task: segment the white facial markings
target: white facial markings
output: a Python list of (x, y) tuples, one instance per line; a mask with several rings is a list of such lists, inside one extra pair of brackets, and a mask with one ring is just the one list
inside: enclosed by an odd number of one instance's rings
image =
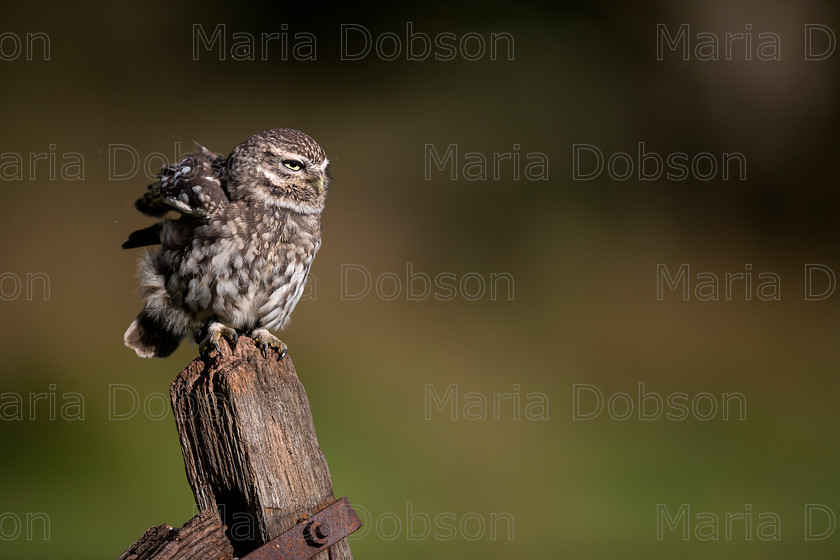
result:
[(260, 165), (257, 166), (257, 171), (269, 179), (270, 182), (275, 186), (282, 186), (283, 182), (280, 176), (273, 172), (266, 169)]

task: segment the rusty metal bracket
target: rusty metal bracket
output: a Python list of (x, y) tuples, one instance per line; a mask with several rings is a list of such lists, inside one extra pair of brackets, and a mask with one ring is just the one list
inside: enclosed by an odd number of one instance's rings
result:
[(346, 497), (338, 500), (306, 520), (302, 521), (276, 538), (245, 556), (240, 560), (306, 560), (339, 541), (345, 538), (360, 528), (362, 524)]

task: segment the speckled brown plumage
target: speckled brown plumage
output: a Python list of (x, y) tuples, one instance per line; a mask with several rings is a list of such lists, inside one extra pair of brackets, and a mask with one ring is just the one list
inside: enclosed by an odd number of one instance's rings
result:
[(198, 145), (196, 152), (174, 165), (162, 167), (157, 181), (136, 205), (142, 212), (159, 217), (166, 210), (174, 210), (176, 215), (131, 235), (124, 248), (160, 243), (160, 250), (147, 252), (140, 260), (141, 293), (146, 305), (124, 335), (125, 343), (143, 357), (170, 355), (183, 337), (201, 331), (204, 344), (217, 344), (220, 336), (236, 337), (236, 332), (246, 332), (265, 348), (272, 345), (285, 354), (285, 345), (268, 331), (282, 328), (301, 296), (309, 270), (321, 243), (320, 215), (326, 199), (328, 161), (321, 147), (305, 133), (289, 129), (272, 129), (253, 136), (235, 148), (226, 159)]

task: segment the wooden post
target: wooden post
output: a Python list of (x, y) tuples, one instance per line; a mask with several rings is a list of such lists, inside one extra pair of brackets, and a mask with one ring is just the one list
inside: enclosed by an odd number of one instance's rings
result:
[[(218, 512), (235, 556), (242, 557), (334, 502), (331, 479), (326, 461), (317, 441), (308, 400), (289, 355), (282, 359), (270, 348), (266, 358), (250, 338), (241, 336), (233, 349), (226, 343), (220, 343), (221, 352), (214, 350), (194, 360), (172, 383), (170, 392), (188, 478), (200, 512)], [(352, 560), (352, 554), (345, 538), (312, 557), (318, 560)]]

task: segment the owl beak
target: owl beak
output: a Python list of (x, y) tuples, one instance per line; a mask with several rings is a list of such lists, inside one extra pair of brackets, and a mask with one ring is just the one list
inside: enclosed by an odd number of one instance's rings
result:
[(324, 177), (322, 173), (319, 173), (317, 177), (312, 183), (312, 184), (319, 193), (323, 191), (324, 187)]

